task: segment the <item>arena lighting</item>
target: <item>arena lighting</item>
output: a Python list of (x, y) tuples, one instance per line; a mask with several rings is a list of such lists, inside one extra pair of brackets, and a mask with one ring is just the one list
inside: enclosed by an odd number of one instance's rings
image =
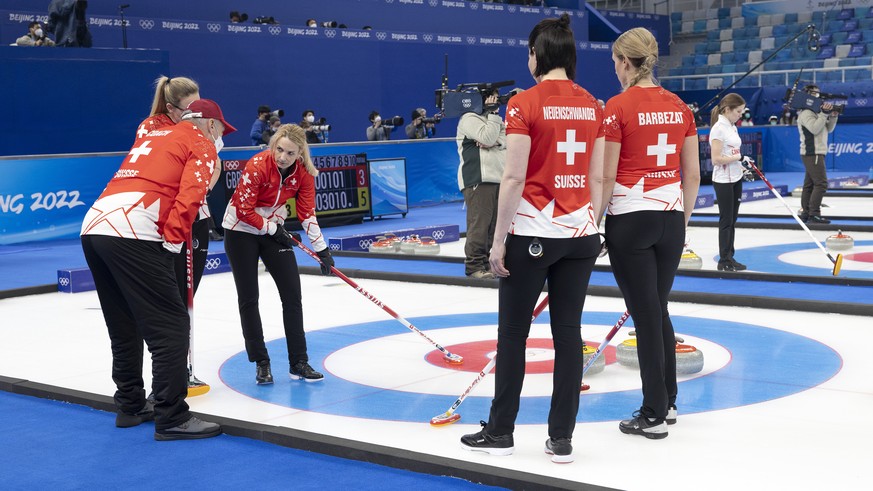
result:
[(807, 49), (814, 52), (819, 49), (819, 42), (821, 35), (814, 24), (809, 24), (803, 29), (764, 59), (753, 67), (727, 87), (718, 92), (714, 97), (699, 107), (699, 111), (702, 112), (713, 103), (719, 100), (722, 96), (750, 74), (757, 70), (761, 66), (773, 58), (777, 54), (803, 35), (808, 35)]

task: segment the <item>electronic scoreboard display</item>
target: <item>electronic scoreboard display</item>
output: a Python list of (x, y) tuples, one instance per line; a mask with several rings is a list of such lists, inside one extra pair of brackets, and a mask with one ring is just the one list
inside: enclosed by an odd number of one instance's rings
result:
[[(357, 154), (312, 156), (312, 160), (319, 173), (315, 178), (316, 197), (316, 217), (336, 217), (350, 215), (370, 215), (371, 211), (370, 185), (367, 158), (365, 153)], [(296, 218), (295, 198), (291, 198), (285, 203), (289, 218)]]

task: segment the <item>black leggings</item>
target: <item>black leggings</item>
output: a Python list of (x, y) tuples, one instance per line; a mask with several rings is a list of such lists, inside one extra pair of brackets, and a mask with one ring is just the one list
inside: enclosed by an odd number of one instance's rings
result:
[(239, 309), (246, 350), (250, 361), (254, 362), (270, 359), (265, 344), (262, 324), (259, 312), (258, 257), (264, 262), (278, 289), (282, 306), (284, 328), (290, 365), (308, 360), (303, 321), (300, 278), (293, 249), (282, 246), (268, 236), (229, 230), (225, 230), (225, 248), (231, 267), (237, 292)]
[(617, 283), (624, 297), (626, 306), (634, 321), (643, 392), (643, 403), (640, 410), (644, 417), (665, 419), (668, 405), (675, 403), (677, 392), (675, 347), (675, 337), (667, 306), (668, 299), (685, 242), (684, 216), (682, 212), (641, 211), (618, 215), (608, 215), (606, 219), (606, 238), (611, 266)]
[(732, 260), (735, 252), (734, 248), (735, 230), (741, 198), (742, 190), (742, 178), (736, 182), (732, 183), (717, 183), (713, 182), (713, 186), (716, 196), (719, 212), (719, 243), (720, 261)]
[(511, 276), (499, 280), (498, 339), (494, 397), (487, 429), (490, 434), (503, 435), (513, 433), (525, 371), (526, 341), (529, 335), (533, 310), (544, 285), (548, 280), (551, 329), (555, 353), (552, 396), (548, 424), (549, 436), (553, 438), (571, 438), (575, 427), (583, 365), (582, 341), (580, 330), (581, 317), (590, 275), (600, 249), (600, 240), (598, 235), (569, 239), (537, 239), (542, 243), (543, 255), (535, 259), (527, 252), (533, 237), (507, 235), (505, 264)]

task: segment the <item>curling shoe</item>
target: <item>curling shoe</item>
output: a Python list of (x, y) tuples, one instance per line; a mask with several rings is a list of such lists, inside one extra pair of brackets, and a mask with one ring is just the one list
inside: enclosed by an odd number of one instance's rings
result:
[(678, 414), (678, 410), (676, 404), (672, 404), (668, 406), (667, 417), (666, 415), (665, 422), (669, 425), (673, 425), (677, 423)]
[(718, 271), (724, 271), (733, 272), (737, 271), (737, 270), (733, 263), (729, 260), (719, 260), (717, 267)]
[(571, 439), (567, 438), (561, 438), (555, 439), (551, 438), (545, 441), (545, 453), (551, 456), (552, 463), (570, 463), (574, 461)]
[(121, 412), (117, 412), (115, 425), (119, 428), (126, 428), (138, 426), (140, 424), (154, 419), (154, 403), (147, 401), (141, 410), (133, 414), (129, 414)]
[(514, 451), (514, 442), (512, 434), (506, 435), (490, 435), (485, 428), (488, 425), (483, 421), (479, 421), (483, 429), (479, 432), (462, 436), (460, 440), (462, 448), (469, 451), (475, 451), (487, 453), (491, 455), (502, 456), (511, 455)]
[(155, 440), (162, 441), (202, 439), (219, 436), (222, 432), (221, 426), (215, 423), (207, 422), (192, 416), (189, 420), (177, 426), (161, 430), (156, 430), (154, 434)]
[(289, 375), (292, 380), (299, 380), (301, 379), (307, 382), (318, 382), (324, 380), (324, 375), (321, 373), (316, 371), (305, 361), (299, 361), (290, 367)]
[(650, 439), (662, 439), (668, 436), (667, 424), (664, 419), (656, 418), (648, 418), (642, 415), (639, 411), (634, 411), (632, 419), (622, 420), (619, 425), (621, 433), (640, 435)]
[(271, 370), (270, 360), (262, 360), (257, 362), (256, 375), (256, 383), (259, 385), (266, 385), (273, 384), (273, 378)]
[(730, 261), (733, 266), (735, 271), (743, 271), (747, 269), (747, 266), (743, 264), (738, 262), (732, 258)]
[(817, 215), (810, 215), (806, 223), (811, 224), (829, 224), (832, 222), (828, 219)]

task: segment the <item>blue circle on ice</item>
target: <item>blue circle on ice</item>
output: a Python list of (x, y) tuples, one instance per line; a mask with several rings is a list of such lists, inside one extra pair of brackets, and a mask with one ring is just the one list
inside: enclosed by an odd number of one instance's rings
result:
[[(709, 374), (680, 382), (677, 404), (682, 414), (717, 410), (764, 402), (798, 393), (827, 381), (841, 369), (842, 359), (834, 350), (818, 341), (796, 334), (756, 325), (699, 317), (671, 316), (675, 331), (716, 343), (729, 351), (732, 358), (725, 366)], [(276, 384), (258, 387), (254, 382), (255, 368), (244, 351), (228, 359), (219, 370), (222, 381), (234, 390), (264, 402), (312, 412), (369, 419), (426, 423), (449, 408), (457, 397), (398, 391), (360, 384), (329, 375), (320, 383), (293, 382), (283, 375), (287, 353), (285, 339), (281, 338), (268, 343)], [(359, 342), (404, 333), (406, 329), (394, 319), (334, 327), (306, 333), (310, 364), (317, 370), (323, 370), (322, 362), (333, 352)], [(641, 391), (637, 389), (600, 393), (583, 393), (578, 422), (613, 421), (628, 417), (632, 411), (639, 408), (642, 398)], [(439, 339), (438, 329), (482, 325), (496, 325), (497, 313), (473, 313), (409, 318), (412, 324)], [(522, 397), (517, 424), (546, 424), (551, 398), (547, 397)], [(487, 418), (493, 394), (474, 394), (465, 399), (461, 410), (472, 420)], [(616, 312), (586, 312), (583, 319), (586, 324), (611, 326), (621, 314)], [(360, 364), (385, 364), (385, 377), (391, 377), (391, 360), (361, 359)], [(550, 318), (547, 311), (536, 320), (536, 324), (547, 324)]]

